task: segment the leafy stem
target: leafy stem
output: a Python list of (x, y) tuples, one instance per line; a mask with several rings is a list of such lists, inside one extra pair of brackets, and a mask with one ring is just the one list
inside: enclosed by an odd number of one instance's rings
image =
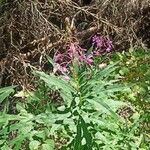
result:
[(81, 108), (83, 101), (82, 95), (80, 89), (79, 75), (78, 72), (79, 72), (78, 68), (78, 64), (75, 62), (74, 61), (73, 66), (71, 70), (72, 70), (72, 74), (75, 84), (75, 88), (77, 92), (77, 96), (79, 97), (79, 108)]

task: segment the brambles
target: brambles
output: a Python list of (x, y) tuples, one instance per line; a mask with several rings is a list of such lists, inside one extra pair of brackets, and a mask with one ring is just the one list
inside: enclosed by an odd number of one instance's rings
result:
[[(130, 0), (122, 2), (121, 0), (110, 0), (106, 1), (104, 0), (98, 1), (96, 0), (91, 2), (90, 5), (84, 5), (80, 4), (76, 1), (71, 0), (67, 1), (63, 0), (31, 1), (22, 0), (24, 1), (7, 1), (5, 4), (0, 6), (2, 11), (0, 17), (1, 18), (0, 25), (0, 52), (1, 50), (0, 60), (4, 67), (3, 74), (3, 80), (0, 85), (9, 85), (10, 82), (18, 84), (23, 88), (33, 88), (34, 78), (30, 83), (31, 71), (34, 68), (45, 71), (51, 71), (50, 67), (47, 64), (47, 60), (45, 56), (48, 55), (52, 57), (57, 50), (65, 51), (68, 44), (75, 43), (77, 42), (83, 49), (89, 49), (91, 45), (88, 40), (97, 33), (101, 33), (102, 36), (107, 37), (113, 40), (114, 50), (128, 49), (131, 45), (142, 45), (143, 47), (142, 41), (148, 41), (148, 28), (144, 35), (138, 32), (146, 29), (146, 21), (148, 17), (148, 8), (149, 0), (135, 0), (137, 1)], [(9, 77), (6, 81), (6, 77)]]

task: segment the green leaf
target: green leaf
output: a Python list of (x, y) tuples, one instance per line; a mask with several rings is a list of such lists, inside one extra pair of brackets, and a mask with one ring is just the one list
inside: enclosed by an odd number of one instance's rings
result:
[(94, 46), (93, 45), (87, 50), (87, 54), (91, 54), (91, 53), (93, 50)]
[(110, 65), (109, 65), (105, 68), (102, 70), (98, 71), (94, 77), (94, 80), (100, 80), (104, 78), (105, 77), (107, 77), (111, 75), (111, 73), (115, 71), (118, 67), (116, 67), (116, 63), (117, 64), (119, 63), (117, 62), (115, 63), (114, 63)]
[(79, 118), (77, 126), (77, 134), (74, 140), (74, 150), (80, 150), (82, 145), (82, 141), (81, 143), (82, 139), (82, 134), (81, 129), (82, 131), (81, 119)]
[(19, 135), (11, 141), (10, 140), (10, 145), (14, 146), (14, 149), (16, 150), (20, 150), (21, 146), (21, 145), (27, 136), (28, 135), (19, 134), (21, 135)]
[(16, 107), (17, 111), (19, 111), (22, 115), (25, 114), (23, 115), (27, 114), (27, 112), (24, 107), (23, 107), (21, 103), (17, 103)]
[(71, 87), (69, 83), (61, 78), (58, 77), (52, 74), (50, 75), (48, 75), (43, 72), (36, 71), (35, 74), (36, 76), (37, 74), (40, 78), (41, 79), (47, 83), (47, 84), (51, 89), (54, 85), (55, 86), (59, 89), (62, 89), (66, 91), (67, 92), (75, 92), (75, 88), (74, 90), (73, 87)]
[(29, 145), (30, 150), (38, 150), (39, 146), (41, 143), (38, 141), (34, 140), (30, 142)]
[(42, 144), (42, 150), (54, 150), (54, 147), (52, 145), (46, 144)]
[(44, 131), (39, 131), (35, 133), (35, 136), (42, 139), (43, 140), (44, 140), (46, 136)]
[[(122, 91), (121, 92), (125, 91), (129, 91), (129, 87), (123, 85), (116, 84), (112, 85), (107, 87), (107, 88), (99, 90), (98, 88), (96, 92), (99, 93), (100, 94), (104, 92), (111, 93), (118, 92)], [(98, 91), (99, 91), (100, 92), (98, 92)]]
[(5, 92), (1, 94), (0, 95), (0, 103), (4, 101), (12, 92), (10, 91), (6, 91), (8, 92)]
[(8, 87), (0, 88), (0, 103), (1, 103), (12, 93), (14, 93), (14, 88), (17, 86), (10, 86)]
[(1, 147), (1, 150), (13, 150), (9, 147), (7, 147), (9, 146), (5, 144), (5, 145)]
[(51, 139), (47, 139), (44, 143), (48, 145), (50, 150), (53, 150), (55, 146), (55, 144), (53, 140)]
[(7, 91), (15, 91), (13, 89), (17, 86), (9, 86), (7, 87), (0, 88), (0, 94)]
[(55, 64), (55, 63), (53, 59), (47, 55), (46, 57), (48, 60), (51, 65), (52, 63), (53, 68)]
[(92, 150), (92, 137), (90, 133), (87, 128), (88, 127), (83, 118), (80, 116), (82, 129), (83, 131), (83, 136), (85, 137), (86, 143), (86, 147), (89, 149), (87, 150)]
[(0, 140), (0, 145), (2, 145), (5, 141), (6, 140)]
[(64, 80), (63, 79), (56, 76), (52, 74), (50, 75), (48, 75), (43, 72), (42, 72), (37, 71), (33, 73), (41, 78), (40, 79), (44, 81), (50, 89), (52, 89), (59, 90), (60, 94), (64, 99), (68, 105), (71, 103), (72, 97), (72, 93), (75, 93), (76, 91), (69, 83), (68, 81)]
[(0, 123), (2, 123), (13, 120), (20, 120), (22, 118), (17, 115), (15, 115), (3, 114), (4, 115), (0, 115)]
[[(101, 108), (103, 108), (100, 106), (102, 106), (111, 113), (113, 117), (117, 120), (119, 119), (119, 117), (112, 109), (109, 105), (104, 102), (104, 100), (100, 99), (99, 100), (96, 98), (94, 99), (87, 99), (88, 102), (92, 104), (98, 108), (98, 107)], [(100, 109), (99, 108), (99, 110), (100, 110)]]

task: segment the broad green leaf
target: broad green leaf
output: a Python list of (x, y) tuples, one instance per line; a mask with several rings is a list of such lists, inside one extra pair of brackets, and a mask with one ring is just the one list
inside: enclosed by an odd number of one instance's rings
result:
[(125, 91), (129, 91), (129, 87), (122, 85), (117, 84), (109, 86), (105, 89), (106, 90), (100, 91), (103, 92), (103, 91), (109, 93), (110, 92), (114, 92)]
[(98, 132), (95, 134), (96, 139), (97, 139), (106, 143), (108, 142), (108, 140), (102, 133)]
[(22, 142), (26, 139), (27, 135), (26, 135), (21, 134), (19, 135), (13, 139), (9, 142), (10, 144), (10, 145), (14, 146), (14, 149), (16, 150), (20, 150)]
[(21, 103), (17, 103), (16, 107), (19, 112), (23, 115), (24, 113), (24, 115), (28, 113), (27, 112), (25, 108), (23, 107)]
[(11, 91), (7, 91), (0, 94), (0, 102), (4, 102), (2, 101), (5, 100), (11, 93)]
[(17, 115), (15, 115), (3, 114), (4, 115), (0, 115), (0, 123), (3, 122), (10, 121), (13, 120), (11, 121), (15, 120), (19, 120), (23, 118)]
[(39, 146), (41, 143), (39, 141), (35, 140), (34, 140), (30, 142), (29, 145), (30, 150), (38, 150)]
[(42, 150), (54, 150), (54, 147), (52, 145), (46, 144), (42, 144)]
[(57, 121), (62, 121), (67, 118), (71, 116), (71, 115), (70, 111), (69, 113), (61, 114), (57, 114), (47, 113), (43, 113), (38, 115), (34, 118), (36, 122), (41, 123), (46, 125), (50, 125), (55, 123)]
[(53, 136), (55, 133), (55, 132), (62, 128), (62, 124), (53, 124), (50, 130), (50, 132)]

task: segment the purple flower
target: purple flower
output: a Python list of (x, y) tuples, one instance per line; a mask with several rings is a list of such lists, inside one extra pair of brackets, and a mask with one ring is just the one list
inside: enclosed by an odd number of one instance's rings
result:
[(111, 40), (99, 34), (97, 34), (92, 37), (92, 44), (95, 48), (94, 47), (93, 51), (88, 54), (87, 54), (86, 50), (80, 47), (78, 43), (70, 43), (66, 51), (61, 53), (60, 51), (56, 51), (53, 58), (55, 63), (53, 71), (54, 73), (58, 72), (62, 74), (66, 80), (69, 80), (69, 76), (68, 76), (70, 72), (69, 67), (75, 62), (77, 62), (79, 66), (80, 65), (85, 64), (92, 65), (94, 57), (94, 56), (98, 56), (104, 52), (109, 52), (111, 51), (113, 47), (112, 42)]
[(109, 38), (107, 41), (107, 46), (106, 51), (109, 52), (113, 49), (113, 45), (111, 40)]
[(56, 63), (53, 69), (54, 74), (55, 73), (58, 71), (59, 71), (63, 74), (66, 74), (68, 71), (66, 67), (67, 66), (63, 66), (60, 64)]
[(91, 65), (93, 62), (93, 55), (92, 53), (88, 55), (86, 55), (86, 50), (81, 48), (78, 44), (79, 43), (70, 43), (72, 44), (68, 45), (68, 49), (65, 52), (61, 53), (58, 51), (55, 52), (54, 56), (53, 60), (54, 58), (55, 65), (53, 71), (55, 74), (58, 71), (66, 77), (69, 72), (69, 65), (71, 65), (74, 61), (74, 60), (78, 62), (79, 66), (81, 61), (82, 62), (83, 62), (89, 65)]
[(89, 65), (91, 65), (93, 62), (93, 55), (91, 54), (87, 55), (86, 57), (86, 55), (82, 55), (80, 56), (80, 60), (84, 62)]
[(99, 56), (100, 55), (100, 51), (98, 51), (97, 49), (93, 51), (94, 56)]
[(54, 55), (54, 60), (55, 62), (59, 62), (63, 61), (63, 57), (65, 57), (58, 51), (56, 51)]
[(93, 45), (96, 45), (96, 47), (101, 48), (103, 45), (103, 41), (104, 43), (103, 38), (102, 36), (95, 35), (92, 37), (92, 41)]
[(113, 47), (112, 42), (110, 39), (99, 34), (97, 34), (93, 36), (92, 39), (92, 45), (96, 46), (95, 47), (94, 54), (97, 55), (98, 55), (104, 52), (110, 52), (111, 51)]
[(65, 80), (70, 80), (70, 77), (66, 75), (63, 76)]
[(70, 57), (71, 58), (75, 57), (76, 54), (77, 56), (76, 45), (73, 43), (71, 43), (67, 52)]

